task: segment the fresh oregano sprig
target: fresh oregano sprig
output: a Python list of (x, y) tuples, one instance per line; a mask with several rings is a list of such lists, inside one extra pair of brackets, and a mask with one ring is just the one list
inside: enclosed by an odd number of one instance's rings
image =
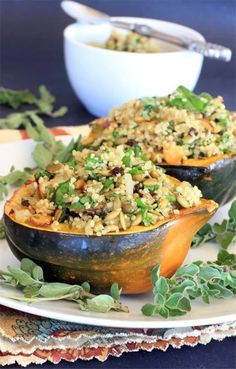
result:
[(160, 315), (166, 319), (173, 316), (179, 316), (184, 315), (191, 310), (191, 300), (199, 298), (209, 305), (211, 298), (226, 298), (236, 296), (236, 258), (234, 254), (229, 254), (226, 250), (222, 250), (219, 254), (216, 262), (209, 262), (205, 263), (201, 261), (197, 261), (179, 268), (171, 278), (167, 278), (160, 276), (160, 267), (156, 266), (152, 272), (152, 276), (154, 303), (145, 304), (142, 308), (143, 314), (147, 316)]
[(0, 279), (3, 285), (16, 288), (22, 291), (23, 295), (6, 294), (0, 291), (0, 296), (7, 297), (16, 300), (29, 303), (47, 301), (66, 300), (75, 302), (80, 310), (84, 310), (105, 313), (111, 310), (124, 312), (128, 312), (128, 308), (120, 303), (120, 297), (121, 291), (116, 283), (111, 286), (111, 295), (103, 294), (95, 295), (90, 292), (90, 286), (88, 282), (86, 282), (81, 285), (72, 285), (65, 283), (55, 282), (47, 283), (44, 279), (43, 269), (31, 260), (27, 258), (23, 258), (21, 261), (20, 268), (14, 267), (8, 267), (8, 272), (0, 271)]
[(20, 90), (16, 91), (2, 87), (0, 87), (0, 104), (4, 104), (14, 109), (16, 109), (25, 104), (34, 105), (32, 110), (27, 110), (15, 113), (10, 114), (6, 117), (0, 120), (0, 128), (15, 129), (19, 128), (22, 125), (24, 125), (24, 120), (32, 114), (41, 115), (46, 115), (52, 117), (60, 117), (64, 115), (67, 111), (67, 107), (64, 106), (55, 111), (54, 112), (54, 108), (55, 98), (44, 85), (40, 85), (38, 90), (39, 92), (39, 98), (38, 98), (28, 90)]
[(0, 201), (4, 199), (4, 198), (8, 193), (8, 187), (12, 185), (19, 186), (25, 182), (33, 173), (33, 170), (30, 168), (26, 168), (23, 170), (17, 170), (16, 171), (14, 167), (11, 167), (10, 171), (7, 175), (3, 176), (0, 176)]
[(192, 247), (196, 247), (195, 248), (208, 241), (214, 241), (220, 244), (221, 248), (227, 249), (228, 247), (236, 241), (236, 200), (232, 202), (232, 203), (230, 208), (228, 212), (228, 219), (224, 219), (221, 223), (214, 223), (213, 225), (209, 224), (204, 225), (194, 237), (192, 243)]
[[(47, 165), (56, 160), (64, 163), (72, 159), (72, 151), (77, 149), (81, 146), (80, 141), (81, 137), (79, 136), (77, 140), (72, 139), (68, 145), (64, 145), (61, 140), (56, 140), (55, 138), (46, 127), (43, 121), (39, 115), (43, 114), (49, 116), (56, 117), (64, 115), (68, 108), (63, 107), (56, 111), (53, 111), (54, 107), (55, 97), (49, 92), (45, 86), (39, 86), (39, 93), (40, 97), (38, 98), (27, 90), (16, 91), (4, 88), (0, 88), (0, 104), (5, 104), (15, 109), (24, 104), (33, 104), (38, 108), (34, 110), (28, 110), (21, 112), (17, 112), (9, 115), (5, 118), (0, 120), (0, 128), (4, 128), (13, 129), (18, 128), (22, 125), (26, 130), (30, 138), (37, 142), (32, 154), (34, 160), (38, 168), (45, 169)], [(22, 170), (17, 170), (11, 168), (10, 173), (4, 176), (0, 176), (0, 201), (8, 194), (8, 187), (12, 185), (20, 185), (26, 181), (33, 173), (33, 170), (29, 168)]]

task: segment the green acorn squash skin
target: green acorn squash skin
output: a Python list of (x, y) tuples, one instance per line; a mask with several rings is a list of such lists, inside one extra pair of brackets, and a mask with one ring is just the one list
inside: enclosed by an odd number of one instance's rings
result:
[(73, 233), (67, 233), (45, 230), (18, 223), (5, 213), (4, 220), (7, 240), (12, 251), (18, 259), (28, 257), (44, 268), (46, 279), (74, 283), (89, 282), (95, 291), (105, 291), (109, 289), (112, 283), (118, 283), (124, 293), (141, 293), (152, 289), (150, 275), (153, 266), (159, 263), (161, 267), (161, 274), (165, 276), (171, 276), (182, 263), (188, 252), (193, 236), (208, 220), (215, 212), (217, 204), (208, 200), (203, 200), (202, 205), (191, 209), (186, 209), (179, 215), (173, 216), (166, 222), (151, 230), (127, 234), (123, 233), (106, 235), (99, 237)]
[(231, 200), (236, 197), (236, 156), (232, 156), (234, 157), (223, 158), (213, 163), (208, 166), (186, 166), (182, 165), (177, 166), (173, 165), (161, 165), (165, 170), (167, 174), (177, 178), (182, 181), (187, 181), (196, 186), (202, 191), (203, 197), (207, 199), (211, 199), (217, 202), (221, 206), (225, 204)]

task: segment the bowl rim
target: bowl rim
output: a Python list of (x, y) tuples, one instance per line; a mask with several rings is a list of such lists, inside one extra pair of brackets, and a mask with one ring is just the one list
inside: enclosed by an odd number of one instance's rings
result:
[[(148, 52), (139, 53), (127, 51), (112, 50), (98, 47), (82, 41), (81, 41), (73, 36), (72, 32), (77, 29), (88, 26), (89, 27), (94, 26), (90, 24), (86, 25), (77, 23), (79, 22), (74, 22), (66, 27), (63, 32), (64, 41), (69, 42), (86, 49), (90, 50), (94, 50), (94, 52), (103, 53), (107, 53), (107, 52), (111, 55), (121, 56), (121, 55), (125, 56), (138, 58), (149, 57), (149, 58), (160, 57), (168, 55), (174, 55), (186, 53), (193, 53), (193, 51), (187, 49), (181, 48), (177, 50), (163, 52), (147, 53)], [(193, 39), (196, 39), (196, 41), (205, 41), (204, 37), (201, 33), (194, 29), (190, 27), (180, 24), (173, 22), (167, 21), (160, 19), (149, 18), (121, 16), (122, 17), (112, 17), (116, 20), (119, 21), (127, 20), (135, 22), (146, 22), (157, 23), (165, 25), (168, 24), (183, 30), (187, 32), (194, 33)], [(103, 26), (110, 23), (105, 22), (100, 24), (95, 25), (95, 27)], [(117, 27), (113, 27), (114, 29), (118, 29)]]

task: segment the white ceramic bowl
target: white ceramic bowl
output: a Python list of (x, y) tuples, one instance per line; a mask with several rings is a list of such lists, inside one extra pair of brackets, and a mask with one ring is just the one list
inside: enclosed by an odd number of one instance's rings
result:
[[(195, 86), (199, 77), (203, 61), (203, 57), (199, 54), (185, 50), (163, 42), (159, 42), (162, 52), (158, 53), (137, 53), (114, 51), (92, 46), (91, 43), (104, 43), (109, 36), (113, 28), (109, 24), (91, 25), (82, 25), (75, 23), (67, 27), (64, 32), (64, 51), (66, 68), (71, 85), (77, 96), (87, 109), (90, 112), (96, 116), (106, 116), (111, 108), (115, 106), (119, 106), (124, 102), (131, 99), (147, 96), (164, 96), (174, 91), (179, 85), (183, 85), (192, 90)], [(180, 36), (190, 37), (197, 40), (204, 41), (203, 36), (194, 30), (177, 24), (158, 20), (140, 18), (118, 17), (117, 19), (130, 22), (145, 23), (155, 28)]]

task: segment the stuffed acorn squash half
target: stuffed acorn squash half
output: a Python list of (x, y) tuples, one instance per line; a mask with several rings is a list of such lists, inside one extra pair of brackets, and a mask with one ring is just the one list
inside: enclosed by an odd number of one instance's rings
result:
[(167, 97), (159, 98), (147, 98), (131, 101), (125, 104), (120, 108), (113, 109), (108, 118), (98, 119), (92, 123), (90, 135), (83, 141), (84, 145), (95, 147), (104, 141), (111, 146), (126, 144), (133, 146), (139, 145), (146, 156), (160, 166), (164, 167), (167, 173), (181, 180), (187, 181), (199, 187), (205, 198), (212, 199), (222, 205), (232, 199), (236, 194), (236, 117), (225, 108), (222, 97), (213, 98), (209, 95), (204, 93), (198, 96), (183, 87), (179, 87), (175, 92)]
[(11, 199), (5, 205), (4, 218), (7, 240), (13, 253), (19, 258), (28, 257), (44, 267), (48, 279), (76, 283), (87, 281), (99, 292), (108, 289), (112, 283), (118, 283), (124, 293), (141, 293), (151, 289), (150, 273), (154, 265), (160, 263), (162, 275), (171, 276), (182, 263), (187, 253), (194, 234), (204, 225), (217, 209), (217, 205), (214, 201), (202, 199), (202, 194), (197, 187), (170, 177), (145, 156), (139, 146), (119, 145), (113, 148), (102, 144), (96, 151), (89, 149), (73, 152), (73, 160), (65, 164), (57, 162), (49, 165), (46, 171), (40, 171), (15, 192)]

